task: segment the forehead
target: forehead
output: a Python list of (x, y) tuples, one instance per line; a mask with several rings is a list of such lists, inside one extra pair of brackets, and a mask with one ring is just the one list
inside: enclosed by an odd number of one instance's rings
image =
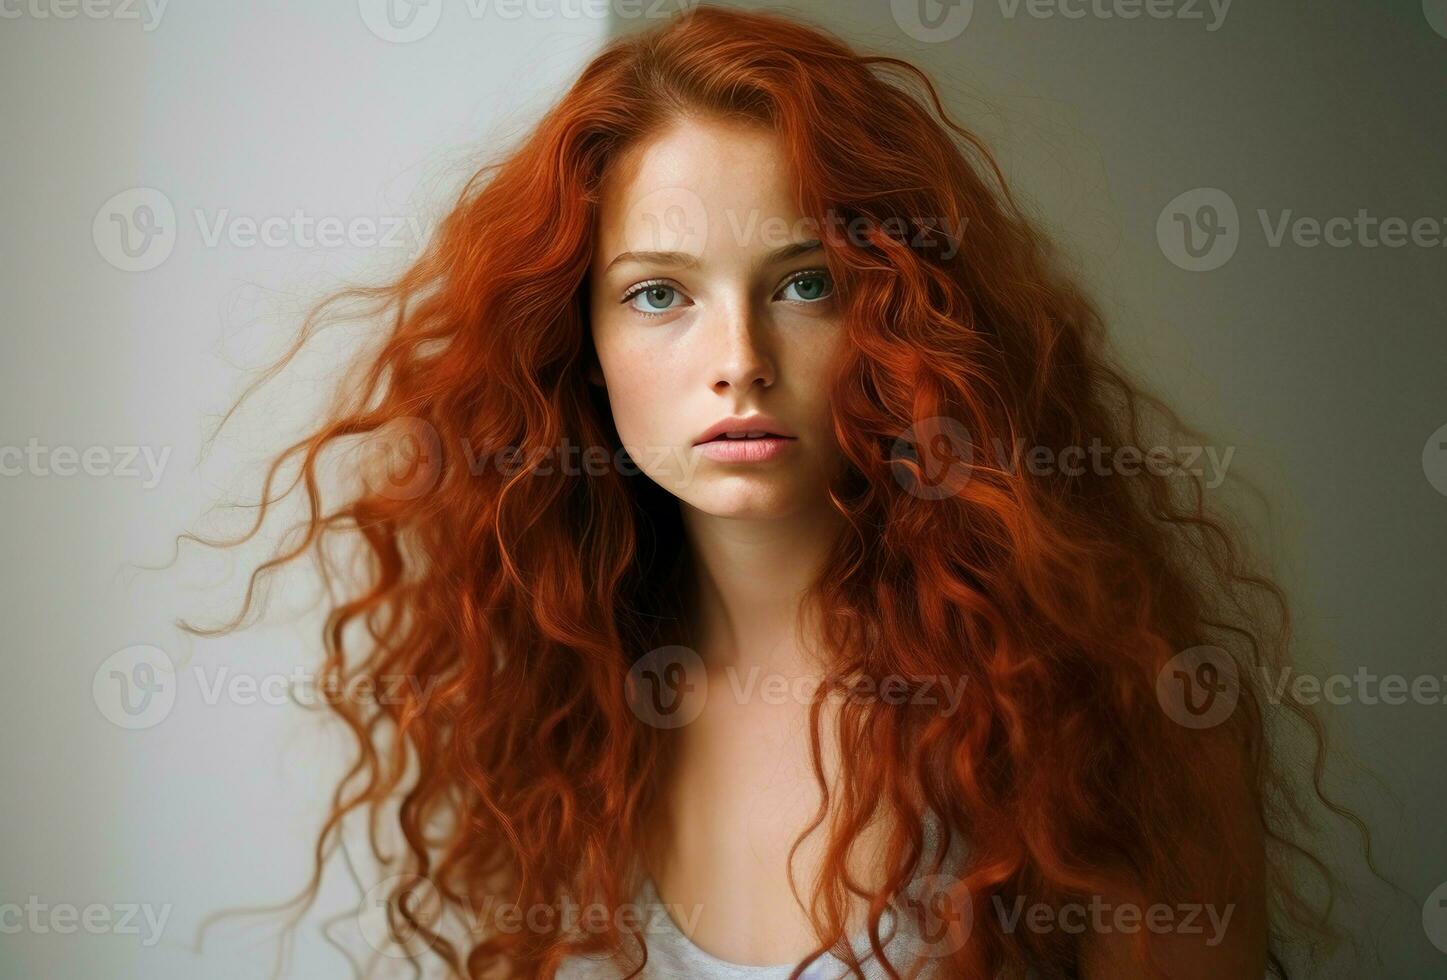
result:
[(741, 121), (683, 119), (621, 154), (601, 186), (595, 257), (603, 263), (621, 250), (673, 250), (704, 254), (722, 250), (759, 251), (774, 245), (759, 230), (763, 221), (795, 223), (802, 219), (793, 195), (795, 184), (781, 141), (771, 129)]

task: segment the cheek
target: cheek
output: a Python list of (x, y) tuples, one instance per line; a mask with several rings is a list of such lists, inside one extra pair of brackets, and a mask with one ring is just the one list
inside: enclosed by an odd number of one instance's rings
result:
[(835, 369), (844, 352), (844, 334), (842, 328), (833, 328), (817, 332), (799, 341), (796, 347), (790, 351), (793, 376), (796, 380), (802, 400), (817, 408), (821, 406), (827, 411), (830, 401), (830, 387)]
[(609, 397), (615, 423), (620, 437), (626, 444), (647, 441), (655, 436), (658, 416), (658, 391), (640, 371), (629, 369), (620, 379), (610, 380)]
[(669, 405), (678, 405), (678, 397), (670, 390), (669, 377), (677, 376), (655, 352), (606, 334), (595, 338), (595, 345), (607, 384), (607, 396), (619, 437), (626, 443), (640, 444), (659, 441), (667, 429), (667, 421), (671, 416)]

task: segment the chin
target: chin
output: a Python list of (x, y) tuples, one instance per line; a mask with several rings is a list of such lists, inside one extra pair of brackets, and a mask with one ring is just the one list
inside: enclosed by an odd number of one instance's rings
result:
[(686, 504), (704, 513), (717, 517), (760, 520), (786, 518), (800, 511), (805, 496), (800, 487), (780, 484), (758, 477), (728, 477), (708, 480), (709, 485), (680, 499)]

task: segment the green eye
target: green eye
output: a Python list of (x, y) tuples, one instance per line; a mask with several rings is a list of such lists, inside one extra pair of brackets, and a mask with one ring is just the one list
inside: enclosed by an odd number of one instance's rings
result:
[[(819, 271), (810, 271), (799, 275), (785, 284), (784, 290), (786, 298), (802, 302), (815, 302), (832, 294), (832, 282), (827, 272)], [(796, 295), (787, 296), (790, 289), (796, 290)]]
[[(663, 281), (653, 281), (639, 284), (622, 299), (634, 311), (646, 316), (659, 316), (688, 302), (679, 289)], [(797, 274), (785, 283), (778, 298), (800, 303), (815, 303), (827, 298), (833, 293), (832, 279), (826, 270), (808, 270)]]
[(646, 315), (658, 315), (672, 308), (676, 305), (673, 301), (680, 297), (677, 289), (664, 283), (650, 283), (642, 285), (626, 296), (624, 301), (633, 309)]

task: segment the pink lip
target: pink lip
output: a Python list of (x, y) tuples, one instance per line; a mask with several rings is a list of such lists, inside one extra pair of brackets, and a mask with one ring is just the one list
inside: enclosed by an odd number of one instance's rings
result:
[(761, 462), (776, 458), (789, 450), (796, 439), (774, 436), (749, 439), (728, 439), (722, 438), (698, 444), (697, 448), (701, 454), (717, 461), (732, 462)]
[(793, 434), (772, 416), (762, 413), (755, 413), (747, 416), (735, 416), (721, 420), (708, 428), (705, 432), (696, 438), (694, 444), (699, 445), (733, 433), (763, 432), (772, 437), (794, 438)]

